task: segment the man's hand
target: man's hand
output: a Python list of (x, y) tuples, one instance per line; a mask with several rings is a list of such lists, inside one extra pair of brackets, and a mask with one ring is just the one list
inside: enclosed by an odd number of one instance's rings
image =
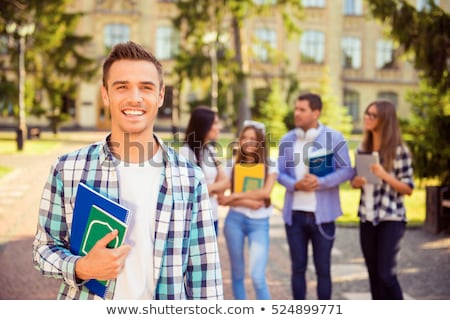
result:
[(118, 231), (114, 230), (106, 235), (96, 243), (86, 256), (83, 257), (78, 260), (75, 266), (75, 272), (78, 279), (85, 280), (91, 279), (104, 280), (108, 280), (115, 279), (124, 266), (125, 260), (131, 248), (129, 245), (123, 245), (117, 248), (112, 249), (107, 247), (107, 244), (113, 240), (117, 235)]
[(305, 174), (303, 178), (297, 181), (295, 185), (295, 189), (298, 190), (309, 192), (314, 191), (319, 187), (319, 184), (317, 176), (310, 174)]

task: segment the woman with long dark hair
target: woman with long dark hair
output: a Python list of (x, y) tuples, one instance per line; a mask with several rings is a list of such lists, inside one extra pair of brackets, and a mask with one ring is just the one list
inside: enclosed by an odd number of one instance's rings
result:
[(184, 143), (179, 152), (194, 163), (201, 167), (207, 182), (216, 233), (218, 236), (218, 210), (217, 193), (222, 192), (228, 187), (228, 181), (219, 161), (218, 162), (216, 152), (214, 145), (217, 141), (221, 130), (218, 114), (210, 108), (206, 106), (199, 106), (194, 109), (192, 113), (186, 130)]
[(364, 130), (363, 139), (357, 151), (361, 153), (379, 152), (380, 164), (371, 164), (371, 170), (382, 182), (375, 184), (369, 184), (363, 176), (355, 176), (351, 182), (352, 188), (361, 188), (361, 195), (358, 213), (360, 220), (360, 241), (363, 254), (368, 271), (372, 298), (376, 299), (391, 300), (403, 299), (403, 294), (395, 271), (397, 255), (400, 249), (400, 243), (405, 231), (407, 219), (404, 203), (404, 195), (411, 195), (414, 187), (412, 161), (408, 148), (403, 142), (394, 104), (388, 101), (374, 101), (366, 108), (364, 116)]

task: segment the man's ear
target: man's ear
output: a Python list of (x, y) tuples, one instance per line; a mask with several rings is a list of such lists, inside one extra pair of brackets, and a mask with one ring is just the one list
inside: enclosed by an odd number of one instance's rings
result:
[(322, 110), (315, 109), (317, 110), (313, 110), (313, 115), (315, 119), (318, 119), (320, 117), (321, 111)]
[(106, 88), (103, 85), (101, 88), (101, 93), (104, 106), (108, 106), (107, 107), (110, 105), (109, 100), (108, 92)]
[(165, 93), (165, 88), (164, 84), (161, 88), (161, 89), (159, 93), (158, 100), (159, 98), (159, 104), (158, 108), (161, 108), (163, 106)]

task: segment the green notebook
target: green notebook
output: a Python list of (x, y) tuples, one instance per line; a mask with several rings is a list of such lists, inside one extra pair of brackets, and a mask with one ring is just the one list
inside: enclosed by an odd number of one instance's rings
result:
[[(96, 243), (107, 234), (117, 229), (118, 230), (118, 234), (115, 239), (108, 243), (107, 248), (117, 248), (123, 243), (126, 233), (127, 225), (123, 222), (106, 211), (95, 205), (92, 205), (81, 245), (80, 254), (85, 255), (89, 252)], [(96, 280), (105, 286), (108, 281), (104, 280)]]
[(123, 222), (115, 217), (104, 210), (95, 205), (92, 205), (84, 234), (80, 252), (82, 255), (86, 255), (92, 248), (96, 243), (99, 240), (109, 233), (116, 229), (118, 230), (118, 234), (116, 238), (111, 241), (107, 246), (109, 248), (116, 248), (120, 246), (123, 242), (125, 235), (126, 235), (127, 225)]
[(244, 177), (243, 188), (243, 192), (247, 191), (256, 190), (257, 190), (263, 187), (263, 178), (248, 177)]

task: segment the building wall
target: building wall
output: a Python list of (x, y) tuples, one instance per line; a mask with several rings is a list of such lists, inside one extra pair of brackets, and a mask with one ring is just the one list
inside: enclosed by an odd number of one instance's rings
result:
[[(322, 31), (325, 35), (325, 56), (323, 64), (302, 63), (299, 48), (300, 36), (289, 39), (285, 33), (281, 16), (276, 13), (266, 17), (254, 18), (245, 22), (244, 38), (249, 44), (254, 29), (259, 26), (268, 26), (276, 30), (277, 38), (276, 47), (286, 54), (289, 62), (288, 71), (296, 74), (302, 90), (316, 89), (324, 75), (324, 67), (328, 68), (332, 93), (337, 97), (337, 101), (343, 105), (344, 90), (351, 90), (359, 93), (359, 118), (355, 123), (356, 129), (360, 128), (364, 110), (368, 103), (376, 99), (379, 92), (385, 91), (397, 93), (398, 99), (398, 111), (400, 117), (408, 117), (409, 106), (405, 99), (406, 92), (417, 87), (417, 73), (409, 61), (401, 60), (395, 69), (380, 70), (375, 67), (376, 40), (383, 37), (384, 29), (380, 24), (370, 19), (365, 1), (362, 15), (348, 16), (343, 14), (344, 0), (328, 0), (325, 8), (305, 8), (305, 20), (301, 22), (302, 30), (313, 29)], [(109, 129), (109, 112), (103, 107), (100, 94), (101, 78), (101, 66), (106, 54), (104, 47), (104, 26), (110, 23), (122, 23), (130, 26), (130, 40), (138, 42), (154, 52), (156, 41), (156, 30), (158, 26), (171, 25), (171, 19), (177, 14), (175, 4), (169, 1), (151, 0), (124, 0), (120, 1), (106, 0), (78, 0), (71, 3), (68, 10), (76, 12), (82, 11), (86, 13), (80, 22), (77, 32), (94, 36), (91, 44), (84, 52), (98, 61), (99, 73), (90, 83), (82, 83), (76, 103), (76, 124), (83, 128), (92, 128)], [(249, 98), (252, 105), (254, 89), (267, 86), (267, 76), (278, 77), (281, 73), (280, 66), (250, 60)], [(345, 36), (353, 36), (362, 39), (362, 63), (360, 69), (347, 69), (342, 66), (343, 56), (340, 39)], [(188, 84), (184, 92), (174, 94), (174, 100), (180, 111), (178, 126), (184, 127), (189, 119), (187, 103), (191, 88)], [(166, 85), (172, 85), (174, 80), (173, 70), (174, 60), (163, 60)], [(158, 124), (169, 128), (172, 124), (170, 119), (158, 119)], [(450, 10), (450, 1), (440, 1), (445, 10)]]

